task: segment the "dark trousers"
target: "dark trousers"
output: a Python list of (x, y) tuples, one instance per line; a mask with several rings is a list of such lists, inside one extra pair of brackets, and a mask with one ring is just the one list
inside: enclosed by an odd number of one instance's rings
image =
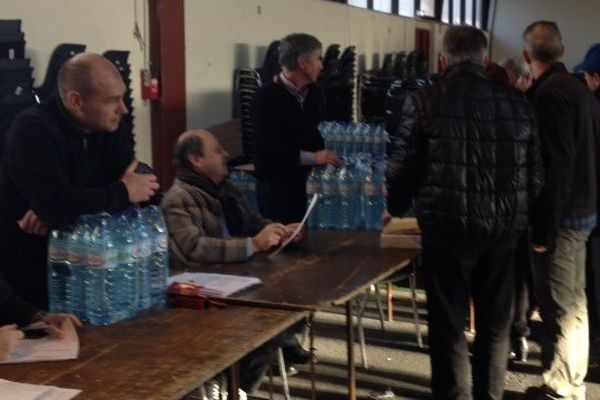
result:
[(532, 268), (532, 255), (529, 231), (525, 231), (520, 237), (517, 245), (515, 257), (515, 307), (513, 323), (511, 329), (511, 338), (516, 339), (523, 337), (527, 337), (530, 335), (529, 322), (533, 307), (535, 306)]
[[(490, 246), (465, 249), (424, 244), (423, 265), (428, 304), (429, 340), (432, 375), (432, 390), (434, 399), (478, 400), (483, 399), (502, 400), (509, 347), (509, 332), (512, 319), (512, 304), (514, 292), (514, 249)], [(471, 296), (475, 307), (476, 335), (473, 351), (472, 369), (473, 385), (471, 390), (469, 352), (464, 333), (465, 322)]]

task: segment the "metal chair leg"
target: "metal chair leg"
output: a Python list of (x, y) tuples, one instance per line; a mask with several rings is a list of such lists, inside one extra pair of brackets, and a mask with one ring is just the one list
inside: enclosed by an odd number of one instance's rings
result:
[(284, 396), (286, 400), (291, 400), (287, 376), (286, 368), (283, 355), (283, 352), (281, 348), (277, 348), (277, 353), (278, 365), (283, 382), (283, 384)]
[(419, 348), (423, 348), (422, 334), (421, 335), (420, 324), (416, 299), (416, 275), (414, 271), (409, 275), (409, 282), (411, 293), (411, 300), (413, 312), (413, 318), (415, 326), (416, 335), (417, 341)]
[(374, 290), (376, 303), (379, 315), (380, 324), (382, 332), (383, 331), (385, 331), (384, 319), (383, 304), (382, 306), (381, 295), (379, 289), (377, 285), (371, 285)]
[(368, 364), (366, 352), (366, 344), (364, 331), (364, 327), (362, 321), (362, 317), (367, 299), (366, 295), (363, 299), (356, 299), (357, 313), (357, 325), (360, 345), (361, 351), (361, 356), (364, 368), (368, 370)]

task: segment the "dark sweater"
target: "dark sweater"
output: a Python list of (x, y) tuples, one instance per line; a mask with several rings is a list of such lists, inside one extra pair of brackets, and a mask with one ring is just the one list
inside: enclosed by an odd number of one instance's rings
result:
[(75, 221), (77, 215), (116, 211), (129, 205), (127, 189), (120, 179), (124, 171), (134, 157), (132, 136), (120, 128), (115, 133), (97, 132), (84, 135), (76, 126), (58, 98), (52, 98), (43, 104), (31, 107), (18, 116), (7, 133), (0, 171), (0, 266), (8, 283), (23, 297), (41, 307), (47, 303), (46, 276), (47, 238), (23, 233), (16, 223), (29, 209), (33, 209), (39, 218), (51, 228)]
[(558, 227), (587, 230), (593, 228), (597, 211), (597, 183), (598, 179), (596, 158), (598, 154), (598, 136), (600, 132), (600, 111), (597, 101), (587, 88), (568, 72), (562, 63), (556, 63), (538, 78), (527, 94), (535, 107), (542, 146), (542, 154), (546, 167), (546, 183), (532, 210), (532, 243), (544, 245), (553, 245)]
[(318, 130), (318, 126), (323, 105), (323, 94), (315, 85), (311, 86), (303, 105), (281, 84), (270, 82), (258, 90), (253, 106), (253, 126), (255, 133), (256, 153), (255, 164), (257, 179), (274, 183), (299, 182), (305, 182), (310, 168), (299, 166), (300, 150), (315, 152), (324, 148), (324, 142)]

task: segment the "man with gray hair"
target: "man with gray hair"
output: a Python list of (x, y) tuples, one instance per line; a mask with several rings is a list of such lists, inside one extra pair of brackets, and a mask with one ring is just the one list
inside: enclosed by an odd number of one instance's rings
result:
[[(403, 105), (401, 119), (396, 131), (392, 133), (391, 154), (387, 172), (388, 210), (392, 215), (403, 216), (414, 201), (417, 218), (422, 232), (423, 264), (428, 306), (433, 399), (502, 399), (509, 347), (509, 333), (514, 285), (514, 256), (517, 239), (528, 226), (528, 206), (542, 185), (542, 169), (534, 117), (525, 98), (505, 85), (491, 81), (485, 70), (487, 39), (480, 30), (469, 26), (450, 27), (444, 37), (441, 64), (444, 70), (439, 81), (432, 86), (409, 96)], [(471, 369), (469, 361), (469, 351), (463, 331), (471, 297), (475, 307), (476, 335)]]
[(586, 243), (589, 233), (597, 223), (597, 162), (600, 115), (597, 102), (587, 88), (571, 75), (560, 61), (564, 51), (560, 30), (554, 22), (538, 21), (528, 26), (523, 34), (525, 59), (530, 65), (535, 82), (527, 93), (535, 108), (546, 169), (546, 183), (532, 210), (531, 221), (536, 291), (544, 326), (544, 339), (542, 345), (543, 386), (528, 388), (527, 395), (528, 399), (585, 399), (584, 379), (587, 373), (588, 355), (588, 320), (585, 287), (586, 278), (585, 269)]
[(315, 85), (322, 68), (322, 45), (316, 37), (305, 33), (295, 33), (287, 36), (281, 40), (279, 48), (279, 60), (282, 70), (272, 82), (268, 82), (257, 92), (253, 107), (253, 127), (255, 131), (257, 192), (258, 201), (261, 214), (268, 218), (287, 224), (301, 220), (306, 210), (306, 180), (312, 166), (323, 166), (329, 164), (340, 165), (340, 160), (333, 152), (324, 149), (324, 142), (318, 128), (324, 102), (323, 94)]

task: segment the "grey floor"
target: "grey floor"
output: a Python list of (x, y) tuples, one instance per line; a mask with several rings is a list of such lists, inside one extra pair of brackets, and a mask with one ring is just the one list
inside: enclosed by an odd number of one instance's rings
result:
[[(404, 305), (395, 306), (395, 322), (385, 322), (385, 330), (382, 331), (374, 308), (367, 309), (365, 321), (367, 349), (368, 369), (363, 368), (359, 345), (355, 345), (355, 355), (357, 363), (357, 377), (358, 399), (369, 399), (369, 392), (390, 389), (395, 393), (397, 399), (430, 399), (430, 383), (429, 360), (426, 347), (427, 335), (426, 312), (420, 306), (421, 325), (425, 340), (425, 349), (420, 349), (416, 344), (410, 309)], [(347, 399), (345, 324), (344, 311), (340, 308), (324, 312), (320, 312), (315, 315), (315, 343), (317, 360), (316, 369), (317, 399)], [(507, 375), (505, 399), (521, 399), (523, 391), (529, 386), (539, 384), (540, 377), (539, 346), (531, 340), (530, 360), (526, 363), (515, 365)], [(310, 399), (310, 374), (307, 367), (300, 367), (300, 374), (289, 378), (289, 383), (292, 399)], [(587, 391), (589, 400), (600, 399), (600, 365), (591, 365), (588, 375)], [(274, 377), (274, 399), (282, 399), (281, 379)], [(266, 379), (256, 395), (260, 398), (268, 398), (268, 379)], [(540, 321), (533, 321), (534, 337), (539, 335)]]

